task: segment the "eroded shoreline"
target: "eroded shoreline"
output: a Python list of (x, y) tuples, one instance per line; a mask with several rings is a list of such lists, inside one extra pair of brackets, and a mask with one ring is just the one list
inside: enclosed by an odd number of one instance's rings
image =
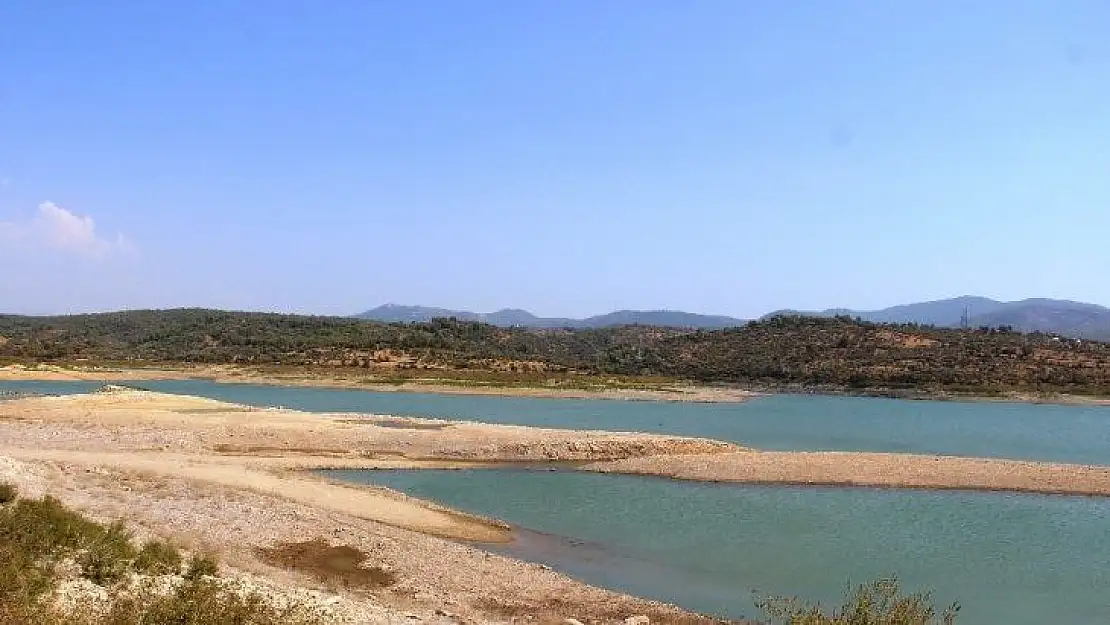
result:
[(159, 369), (143, 368), (129, 369), (98, 367), (72, 368), (49, 365), (33, 366), (9, 365), (0, 367), (0, 381), (80, 381), (102, 383), (156, 380), (204, 380), (222, 384), (243, 384), (387, 392), (546, 398), (559, 399), (591, 399), (637, 401), (663, 401), (705, 403), (729, 403), (742, 402), (760, 396), (758, 392), (722, 386), (704, 386), (682, 383), (651, 384), (640, 386), (610, 386), (600, 379), (588, 388), (546, 386), (482, 384), (464, 380), (455, 380), (447, 376), (401, 381), (382, 381), (373, 375), (349, 376), (332, 374), (285, 374), (263, 373), (252, 369), (228, 365), (215, 365)]
[(548, 385), (482, 383), (471, 380), (453, 378), (448, 371), (438, 376), (387, 381), (375, 374), (354, 375), (342, 372), (286, 373), (262, 372), (254, 368), (231, 365), (203, 365), (162, 368), (125, 368), (93, 366), (75, 368), (41, 364), (32, 366), (16, 365), (0, 366), (0, 381), (80, 381), (97, 383), (130, 382), (149, 380), (203, 380), (221, 384), (244, 384), (384, 392), (562, 399), (592, 399), (630, 401), (708, 403), (736, 403), (771, 394), (788, 394), (888, 398), (910, 401), (933, 401), (1017, 403), (1074, 406), (1110, 406), (1110, 397), (1061, 394), (1040, 394), (1018, 391), (979, 395), (938, 391), (922, 391), (882, 389), (862, 389), (853, 392), (840, 388), (790, 386), (754, 390), (727, 385), (700, 385), (678, 381), (637, 385), (610, 385), (601, 377), (583, 376), (583, 387)]

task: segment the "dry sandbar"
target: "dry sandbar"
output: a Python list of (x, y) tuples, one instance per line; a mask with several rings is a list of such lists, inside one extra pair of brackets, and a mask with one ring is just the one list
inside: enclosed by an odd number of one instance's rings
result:
[(763, 484), (1002, 491), (1093, 496), (1110, 496), (1110, 467), (983, 458), (886, 453), (834, 452), (775, 452), (749, 451), (708, 455), (684, 455), (632, 458), (589, 464), (580, 469), (602, 472), (647, 475), (697, 481)]

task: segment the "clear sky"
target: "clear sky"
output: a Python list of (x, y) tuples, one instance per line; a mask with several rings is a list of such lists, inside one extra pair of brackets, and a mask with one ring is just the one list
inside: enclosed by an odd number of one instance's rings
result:
[(754, 1), (574, 0), (547, 1), (205, 0), (190, 2), (57, 0), (0, 2), (0, 311), (42, 313), (142, 307), (198, 306), (346, 314), (394, 301), (486, 311), (512, 305), (546, 315), (586, 315), (621, 308), (666, 308), (749, 317), (777, 308), (872, 307), (965, 294), (1060, 297), (1110, 304), (1110, 4), (1103, 0)]

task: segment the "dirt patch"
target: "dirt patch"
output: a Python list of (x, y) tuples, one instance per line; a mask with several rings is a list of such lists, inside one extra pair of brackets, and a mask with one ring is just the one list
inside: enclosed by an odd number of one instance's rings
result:
[(264, 562), (273, 566), (287, 569), (306, 574), (332, 587), (371, 589), (385, 588), (394, 585), (397, 580), (394, 573), (378, 567), (362, 567), (367, 558), (367, 553), (346, 545), (333, 546), (321, 537), (309, 541), (283, 543), (267, 548), (256, 548), (255, 553)]
[[(496, 597), (480, 597), (473, 601), (474, 606), (488, 613), (514, 619), (536, 619), (536, 610), (534, 605), (529, 604), (506, 601)], [(567, 607), (564, 602), (558, 599), (551, 599), (546, 607), (550, 608), (552, 614), (559, 614), (561, 609)], [(553, 623), (566, 621), (556, 621), (552, 618), (544, 618), (541, 614), (540, 623), (548, 622)]]
[(370, 421), (354, 419), (340, 421), (344, 423), (357, 423), (370, 424), (379, 427), (398, 429), (423, 430), (442, 430), (452, 426), (451, 424), (441, 423), (409, 421), (397, 419)]
[(197, 415), (214, 414), (220, 414), (246, 412), (256, 412), (264, 409), (249, 406), (219, 406), (221, 407), (203, 408), (185, 408), (173, 411), (179, 414), (193, 414)]
[(384, 450), (371, 449), (360, 452), (357, 457), (370, 460), (383, 459), (407, 459), (407, 454), (403, 452), (392, 450)]
[[(471, 605), (487, 613), (507, 618), (514, 622), (530, 622), (539, 625), (562, 625), (567, 622), (566, 615), (574, 615), (578, 606), (576, 602), (558, 597), (546, 599), (541, 609), (537, 609), (536, 605), (525, 602), (516, 602), (492, 596), (477, 598)], [(668, 612), (645, 609), (640, 613), (649, 618), (649, 623), (663, 622), (672, 625), (705, 625), (709, 623), (722, 623), (727, 622), (696, 615), (680, 615)], [(618, 623), (624, 622), (629, 613), (615, 605), (610, 608), (600, 607), (591, 611), (589, 615), (577, 614), (586, 622), (595, 623), (600, 621)], [(748, 621), (732, 621), (740, 625)]]
[(249, 445), (217, 444), (213, 446), (213, 451), (221, 454), (254, 456), (283, 457), (290, 455), (304, 455), (318, 457), (332, 457), (349, 455), (349, 450), (305, 447), (263, 446)]
[(889, 345), (894, 346), (914, 349), (919, 348), (931, 347), (937, 345), (939, 341), (917, 335), (894, 331), (883, 330), (876, 333), (876, 337)]

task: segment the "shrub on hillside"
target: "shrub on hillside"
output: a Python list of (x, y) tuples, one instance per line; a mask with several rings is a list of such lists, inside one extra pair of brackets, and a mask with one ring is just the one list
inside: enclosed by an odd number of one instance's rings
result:
[(180, 573), (182, 562), (182, 557), (179, 549), (169, 542), (157, 540), (151, 540), (144, 545), (135, 558), (134, 567), (139, 572), (151, 575), (172, 575)]

